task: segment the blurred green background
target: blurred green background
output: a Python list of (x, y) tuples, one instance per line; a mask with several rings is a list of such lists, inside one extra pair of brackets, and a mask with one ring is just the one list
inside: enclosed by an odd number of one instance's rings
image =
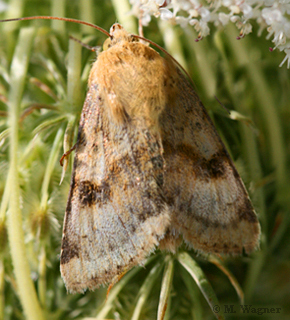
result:
[[(290, 92), (289, 69), (279, 67), (285, 53), (267, 50), (272, 45), (264, 33), (257, 38), (258, 25), (253, 24), (253, 32), (241, 40), (235, 40), (240, 32), (231, 24), (220, 30), (211, 25), (211, 35), (196, 43), (197, 34), (190, 27), (182, 29), (153, 18), (149, 26), (144, 28), (145, 36), (167, 49), (188, 71), (195, 83), (198, 94), (212, 117), (248, 189), (262, 227), (261, 250), (248, 257), (217, 259), (197, 255), (191, 250), (184, 254), (187, 248), (182, 248), (180, 255), (175, 256), (157, 251), (148, 261), (145, 267), (134, 268), (112, 289), (106, 302), (106, 287), (81, 295), (67, 294), (59, 270), (59, 259), (63, 218), (68, 194), (73, 156), (69, 159), (67, 172), (60, 186), (62, 170), (59, 164), (60, 157), (75, 141), (79, 118), (86, 92), (88, 73), (97, 55), (69, 39), (69, 34), (93, 46), (101, 45), (106, 38), (100, 32), (77, 24), (42, 20), (0, 24), (0, 276), (0, 319), (157, 319), (157, 309), (161, 310), (165, 300), (159, 298), (161, 290), (169, 295), (168, 305), (165, 319), (214, 319), (216, 315), (222, 319), (290, 319), (290, 216), (289, 171), (290, 137)], [(126, 13), (130, 8), (128, 1), (58, 0), (44, 0), (24, 1), (10, 0), (8, 9), (0, 15), (1, 19), (39, 15), (48, 15), (75, 18), (94, 23), (107, 30), (117, 20), (129, 31), (137, 34), (137, 20)], [(281, 308), (281, 312), (259, 315), (257, 311), (239, 312), (241, 303), (257, 308)], [(217, 302), (221, 309), (217, 315), (212, 310)], [(220, 105), (215, 96), (230, 111), (231, 115)]]

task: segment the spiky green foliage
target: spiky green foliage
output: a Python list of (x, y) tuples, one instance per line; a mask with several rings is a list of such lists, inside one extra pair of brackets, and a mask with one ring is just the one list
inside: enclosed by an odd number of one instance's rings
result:
[[(72, 156), (67, 163), (68, 168), (61, 187), (59, 183), (62, 172), (58, 162), (63, 152), (74, 144), (80, 114), (85, 96), (88, 73), (95, 55), (68, 38), (70, 34), (93, 46), (102, 44), (104, 37), (94, 30), (77, 25), (55, 21), (32, 21), (4, 24), (0, 25), (0, 194), (0, 319), (158, 319), (190, 319), (223, 319), (223, 310), (227, 319), (238, 318), (261, 319), (257, 312), (240, 314), (239, 303), (266, 308), (282, 308), (281, 313), (269, 315), (272, 320), (289, 316), (290, 241), (289, 150), (290, 141), (289, 70), (278, 67), (282, 57), (281, 52), (268, 52), (269, 42), (256, 36), (256, 31), (237, 42), (235, 27), (212, 31), (212, 35), (197, 43), (193, 41), (197, 36), (189, 29), (184, 31), (154, 20), (145, 31), (146, 37), (166, 47), (189, 71), (196, 84), (200, 96), (215, 122), (249, 190), (260, 219), (262, 228), (261, 250), (250, 257), (229, 258), (222, 261), (212, 257), (203, 258), (184, 248), (175, 256), (163, 252), (150, 257), (144, 267), (136, 267), (123, 277), (112, 289), (106, 301), (106, 287), (80, 296), (67, 294), (59, 273), (59, 256), (61, 237), (61, 228), (69, 186)], [(11, 1), (9, 10), (3, 13), (1, 18), (40, 15), (64, 16), (81, 19), (98, 24), (107, 30), (118, 19), (129, 31), (136, 32), (133, 19), (122, 12), (123, 2), (82, 0), (78, 1)], [(229, 115), (215, 99), (215, 95), (230, 110), (234, 111)]]

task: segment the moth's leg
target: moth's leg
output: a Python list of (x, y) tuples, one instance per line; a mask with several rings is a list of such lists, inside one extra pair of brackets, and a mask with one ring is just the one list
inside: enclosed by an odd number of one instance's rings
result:
[(74, 37), (70, 35), (69, 37), (70, 39), (75, 41), (81, 45), (82, 46), (91, 51), (96, 52), (98, 53), (101, 49), (101, 46), (91, 46), (85, 43)]
[(63, 162), (64, 158), (70, 155), (70, 153), (76, 149), (76, 146), (77, 142), (73, 147), (63, 154), (60, 160), (60, 165), (63, 166)]
[(116, 275), (112, 280), (109, 286), (108, 287), (106, 295), (106, 299), (107, 301), (110, 292), (114, 285), (121, 280), (124, 276), (129, 270), (128, 269), (124, 269), (126, 270), (124, 271), (120, 274)]

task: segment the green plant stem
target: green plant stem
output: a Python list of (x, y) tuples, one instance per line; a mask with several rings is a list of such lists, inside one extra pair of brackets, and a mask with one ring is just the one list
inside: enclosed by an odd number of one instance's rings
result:
[(215, 264), (227, 277), (231, 283), (235, 290), (239, 298), (240, 302), (240, 304), (244, 304), (244, 294), (241, 287), (237, 280), (231, 272), (225, 265), (222, 260), (217, 257), (213, 255), (210, 255), (208, 259), (211, 263)]
[(214, 53), (210, 53), (208, 50), (209, 46), (207, 42), (209, 40), (205, 39), (197, 43), (193, 41), (194, 37), (194, 33), (191, 28), (187, 28), (183, 31), (185, 31), (185, 35), (191, 52), (195, 59), (194, 67), (192, 70), (193, 75), (193, 79), (201, 79), (198, 88), (198, 92), (202, 92), (207, 98), (212, 99), (216, 93), (217, 81), (217, 75), (214, 67), (213, 61), (212, 63)]
[(42, 185), (41, 194), (41, 201), (40, 206), (41, 210), (46, 210), (49, 196), (49, 192), (48, 191), (49, 185), (54, 168), (59, 156), (59, 151), (61, 146), (62, 140), (64, 134), (64, 130), (63, 126), (61, 126), (58, 131), (54, 140), (54, 141), (49, 157), (46, 168)]
[(136, 320), (140, 319), (141, 312), (145, 303), (147, 300), (153, 286), (156, 282), (158, 276), (159, 276), (161, 269), (162, 263), (158, 262), (150, 271), (141, 288), (140, 288), (138, 300), (132, 316), (131, 320)]
[[(81, 45), (74, 40), (70, 40), (69, 43), (68, 66), (67, 92), (68, 108), (69, 113), (75, 114), (79, 111), (82, 100), (81, 102), (83, 96), (81, 92), (81, 80), (80, 82), (81, 74)], [(80, 39), (82, 35), (78, 34), (73, 34), (74, 38)]]
[(258, 251), (260, 252), (255, 253), (254, 259), (252, 261), (249, 265), (249, 267), (248, 271), (246, 275), (245, 288), (244, 290), (245, 294), (245, 302), (250, 301), (254, 292), (254, 290), (258, 282), (257, 280), (261, 273), (265, 263), (266, 259), (266, 252), (265, 248), (263, 251)]
[[(81, 57), (82, 59), (81, 50), (81, 46), (75, 40), (70, 40), (69, 44), (68, 67), (67, 93), (67, 102), (68, 100), (67, 109), (68, 123), (65, 131), (64, 138), (63, 146), (64, 152), (67, 152), (72, 146), (74, 135), (74, 129), (76, 124), (78, 111), (79, 112), (83, 97), (81, 89)], [(63, 169), (61, 179), (62, 183), (68, 163), (68, 157), (65, 157), (63, 163)], [(79, 38), (81, 38), (79, 34), (73, 36)]]
[(178, 260), (180, 264), (184, 267), (195, 281), (208, 303), (215, 315), (218, 320), (223, 320), (225, 319), (222, 308), (220, 306), (219, 302), (213, 289), (211, 285), (205, 276), (204, 272), (201, 268), (196, 262), (189, 254), (185, 252), (178, 253)]
[(39, 299), (43, 309), (47, 308), (46, 307), (46, 254), (45, 247), (44, 244), (41, 248), (40, 252), (39, 261), (39, 268), (38, 273), (39, 271), (38, 287), (38, 291)]
[[(65, 17), (65, 8), (66, 0), (52, 0), (52, 7), (51, 11), (52, 16), (61, 17)], [(65, 21), (52, 20), (51, 22), (52, 28), (53, 29), (62, 35), (65, 35), (66, 31)]]
[(187, 64), (183, 53), (181, 40), (180, 39), (175, 28), (168, 22), (163, 20), (159, 20), (158, 23), (159, 28), (162, 34), (163, 40), (165, 44), (166, 48), (173, 57), (187, 70)]
[[(84, 21), (93, 23), (94, 21), (93, 1), (94, 0), (82, 0), (78, 3), (80, 3), (79, 7), (80, 11), (80, 19)], [(86, 33), (93, 34), (95, 33), (95, 30), (93, 28), (83, 25), (81, 25), (81, 29), (82, 33)]]
[(282, 126), (279, 117), (278, 111), (275, 105), (274, 99), (271, 92), (261, 68), (260, 69), (256, 63), (251, 63), (247, 65), (247, 71), (249, 75), (249, 79), (251, 79), (256, 89), (256, 94), (259, 101), (260, 111), (262, 117), (263, 115), (264, 120), (267, 125), (267, 132), (269, 136), (270, 148), (272, 162), (274, 166), (276, 171), (276, 175), (278, 191), (285, 186), (288, 181), (286, 166), (286, 156), (285, 151), (287, 148), (285, 144), (283, 135), (281, 130)]
[(142, 270), (141, 267), (136, 267), (131, 270), (116, 284), (114, 285), (109, 294), (104, 304), (99, 308), (97, 312), (97, 316), (92, 319), (97, 320), (103, 320), (107, 315), (113, 307), (117, 297), (120, 292), (135, 275)]
[[(272, 165), (275, 167), (277, 185), (278, 189), (285, 187), (288, 179), (286, 167), (286, 150), (287, 150), (282, 132), (282, 126), (279, 117), (278, 109), (275, 102), (272, 92), (268, 84), (266, 75), (263, 73), (261, 64), (251, 60), (249, 56), (249, 52), (248, 48), (252, 46), (246, 40), (243, 46), (235, 45), (232, 40), (231, 44), (231, 48), (241, 65), (244, 65), (248, 74), (248, 77), (251, 81), (255, 92), (255, 96), (258, 102), (257, 108), (260, 108), (260, 114), (263, 118), (266, 125), (266, 133), (269, 138)], [(231, 26), (230, 30), (232, 35), (235, 33), (234, 28)]]
[(172, 282), (174, 265), (172, 257), (168, 254), (164, 271), (161, 288), (159, 303), (158, 305), (157, 320), (164, 320), (166, 314), (169, 314), (168, 309), (167, 311), (170, 293)]
[(181, 275), (183, 279), (189, 293), (191, 300), (193, 303), (191, 306), (191, 310), (192, 318), (195, 320), (202, 320), (204, 319), (201, 301), (200, 300), (200, 291), (197, 285), (191, 276), (185, 268), (181, 268)]
[(11, 254), (18, 290), (18, 294), (27, 320), (40, 320), (45, 319), (38, 301), (34, 285), (30, 276), (30, 269), (26, 253), (20, 206), (20, 194), (18, 174), (18, 125), (20, 104), (24, 88), (24, 83), (27, 71), (29, 53), (30, 53), (35, 32), (34, 28), (24, 28), (20, 31), (18, 43), (12, 62), (10, 76), (12, 85), (9, 94), (9, 123), (11, 130), (9, 149), (10, 157), (9, 177), (8, 181), (10, 192), (8, 223), (8, 231)]
[(118, 21), (128, 32), (137, 33), (135, 18), (131, 15), (128, 14), (131, 9), (130, 5), (128, 0), (111, 0), (112, 4), (114, 8), (116, 16)]
[[(24, 5), (25, 1), (14, 0), (10, 0), (8, 8), (5, 13), (5, 19), (8, 19), (18, 17), (22, 17)], [(8, 33), (15, 30), (19, 27), (20, 21), (15, 21), (17, 22), (6, 23), (3, 27), (3, 31)], [(11, 37), (7, 37), (8, 42), (10, 38)]]
[(5, 297), (4, 292), (5, 286), (4, 275), (5, 273), (4, 264), (1, 256), (0, 263), (0, 320), (4, 320), (5, 302)]
[[(65, 132), (64, 136), (63, 147), (64, 152), (66, 152), (72, 148), (72, 146), (75, 130), (76, 121), (76, 117), (72, 116), (71, 119), (69, 119)], [(68, 162), (68, 157), (64, 157), (63, 161), (62, 174), (60, 182), (61, 185), (63, 180), (64, 179), (65, 173), (67, 169), (69, 161)]]
[(0, 144), (1, 142), (1, 141), (9, 137), (10, 132), (9, 128), (4, 130), (0, 133)]
[[(4, 223), (6, 219), (6, 213), (9, 202), (10, 193), (8, 181), (5, 186), (1, 201), (0, 212), (0, 222), (4, 221), (2, 222)], [(8, 179), (8, 177), (7, 176), (7, 181)]]

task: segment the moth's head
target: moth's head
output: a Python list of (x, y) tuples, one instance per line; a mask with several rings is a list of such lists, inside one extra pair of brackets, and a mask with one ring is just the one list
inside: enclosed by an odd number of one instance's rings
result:
[(127, 33), (124, 29), (119, 23), (116, 23), (112, 25), (110, 29), (110, 35), (112, 38), (117, 37), (118, 33), (123, 32)]
[(111, 47), (112, 46), (122, 41), (127, 41), (129, 42), (138, 41), (138, 39), (127, 32), (119, 23), (116, 23), (112, 25), (110, 29), (110, 37), (105, 41), (103, 45), (103, 49), (104, 51)]

